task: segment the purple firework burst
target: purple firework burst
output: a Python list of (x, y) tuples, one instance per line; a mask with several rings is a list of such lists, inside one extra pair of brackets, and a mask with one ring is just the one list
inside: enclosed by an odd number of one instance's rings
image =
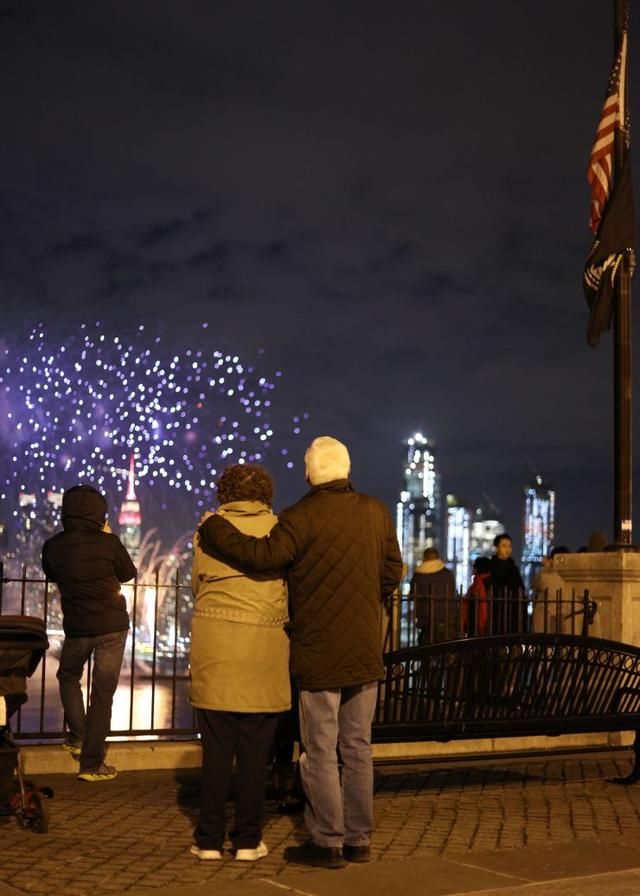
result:
[(300, 432), (306, 413), (288, 417), (276, 434), (273, 399), (280, 371), (264, 375), (235, 354), (218, 350), (177, 350), (164, 344), (160, 336), (149, 337), (143, 325), (128, 334), (117, 334), (98, 323), (81, 325), (76, 333), (54, 342), (40, 323), (20, 342), (3, 345), (0, 366), (0, 407), (2, 456), (0, 478), (4, 500), (16, 507), (19, 493), (31, 493), (39, 497), (85, 480), (103, 488), (113, 500), (120, 497), (131, 454), (135, 459), (136, 477), (142, 493), (152, 496), (156, 511), (173, 510), (178, 504), (190, 509), (190, 517), (214, 503), (214, 482), (223, 467), (232, 463), (276, 461), (293, 468), (286, 445)]

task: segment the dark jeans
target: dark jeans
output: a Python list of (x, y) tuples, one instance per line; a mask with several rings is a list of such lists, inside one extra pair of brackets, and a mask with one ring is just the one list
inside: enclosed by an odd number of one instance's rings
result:
[(235, 825), (230, 835), (235, 849), (256, 848), (261, 841), (264, 806), (266, 772), (279, 714), (265, 713), (242, 713), (197, 709), (197, 716), (203, 751), (200, 817), (195, 833), (196, 844), (202, 849), (221, 850), (225, 839), (225, 805), (230, 785), (234, 754), (236, 759)]
[[(109, 733), (113, 698), (118, 683), (127, 634), (127, 630), (89, 637), (66, 637), (63, 644), (57, 676), (59, 683), (59, 689), (71, 742), (81, 744), (80, 769), (84, 771), (95, 770), (103, 763), (105, 755), (105, 740)], [(85, 713), (85, 708), (81, 684), (84, 667), (91, 655), (92, 661), (91, 690), (88, 708)]]

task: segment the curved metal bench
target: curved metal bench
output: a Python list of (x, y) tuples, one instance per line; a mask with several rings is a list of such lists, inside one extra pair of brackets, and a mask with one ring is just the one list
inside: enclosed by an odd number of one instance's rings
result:
[(374, 742), (435, 741), (609, 731), (635, 731), (635, 763), (629, 780), (640, 778), (640, 648), (607, 640), (574, 635), (514, 634), (437, 643), (388, 653), (384, 657), (385, 673), (373, 726)]

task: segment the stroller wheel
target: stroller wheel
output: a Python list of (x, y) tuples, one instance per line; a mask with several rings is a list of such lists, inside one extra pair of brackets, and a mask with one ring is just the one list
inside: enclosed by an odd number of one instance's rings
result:
[(48, 799), (52, 799), (54, 796), (54, 792), (52, 788), (46, 786), (44, 787), (38, 788), (38, 792)]
[(26, 817), (28, 827), (35, 833), (43, 834), (48, 832), (49, 822), (49, 807), (47, 797), (39, 792), (33, 792), (28, 796)]

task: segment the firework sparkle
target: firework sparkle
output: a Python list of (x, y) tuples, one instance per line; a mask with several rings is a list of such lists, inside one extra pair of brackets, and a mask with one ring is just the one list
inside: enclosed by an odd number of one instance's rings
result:
[(281, 371), (266, 375), (234, 354), (216, 349), (175, 350), (141, 325), (126, 334), (116, 334), (99, 322), (81, 324), (77, 331), (60, 341), (52, 338), (43, 324), (36, 325), (22, 341), (4, 345), (0, 365), (1, 459), (0, 478), (3, 499), (16, 509), (19, 494), (34, 494), (39, 502), (47, 493), (59, 491), (79, 482), (90, 482), (119, 500), (131, 454), (135, 457), (136, 481), (160, 511), (171, 511), (177, 501), (188, 505), (194, 515), (214, 503), (215, 479), (227, 464), (250, 462), (280, 463), (289, 471), (294, 465), (286, 445), (300, 433), (308, 413), (286, 416), (286, 424), (275, 432), (273, 398)]

